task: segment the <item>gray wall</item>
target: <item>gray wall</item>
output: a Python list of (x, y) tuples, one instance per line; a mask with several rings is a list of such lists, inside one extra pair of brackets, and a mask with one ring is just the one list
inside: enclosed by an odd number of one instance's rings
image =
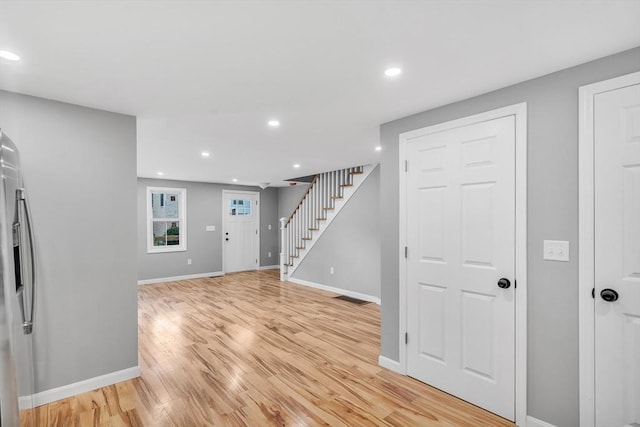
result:
[(294, 186), (282, 187), (278, 188), (278, 218), (287, 217), (292, 214), (295, 209), (309, 187), (309, 184), (299, 183)]
[[(138, 280), (143, 280), (222, 271), (222, 190), (249, 191), (260, 191), (260, 266), (278, 265), (278, 188), (268, 188), (262, 191), (259, 187), (139, 178), (138, 183), (138, 216), (137, 220), (138, 230)], [(148, 186), (187, 188), (187, 251), (163, 253), (147, 253), (146, 234), (146, 190)], [(214, 225), (217, 229), (212, 232), (205, 231), (205, 225)], [(192, 265), (187, 265), (187, 259), (192, 259)], [(270, 251), (272, 257), (267, 257)], [(271, 224), (271, 231), (267, 228)]]
[(20, 149), (24, 179), (31, 203), (38, 260), (38, 289), (34, 333), (35, 373), (35, 392), (43, 391), (138, 365), (137, 340), (136, 234), (136, 118), (43, 99), (0, 91), (0, 126)]
[[(379, 190), (380, 168), (377, 166), (332, 222), (291, 277), (380, 298), (380, 218), (379, 211), (380, 197)], [(330, 275), (330, 267), (334, 267), (334, 274)]]
[[(382, 355), (397, 361), (399, 352), (398, 243), (398, 135), (403, 132), (522, 102), (528, 102), (528, 401), (528, 413), (534, 417), (561, 427), (579, 426), (578, 355), (578, 269), (577, 258), (578, 218), (578, 87), (640, 70), (640, 47), (470, 99), (381, 125), (382, 158), (381, 187), (382, 251), (381, 255), (382, 295)], [(567, 263), (542, 261), (542, 243), (545, 238), (571, 241), (571, 261)]]

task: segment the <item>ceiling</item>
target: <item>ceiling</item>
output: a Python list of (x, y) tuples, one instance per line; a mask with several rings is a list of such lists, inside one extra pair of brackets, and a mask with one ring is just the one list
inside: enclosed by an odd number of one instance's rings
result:
[[(22, 56), (18, 63), (0, 59), (0, 85), (1, 89), (137, 116), (139, 176), (156, 178), (163, 171), (163, 178), (226, 183), (237, 177), (239, 185), (268, 182), (278, 187), (285, 179), (358, 164), (378, 162), (379, 124), (503, 87), (640, 45), (640, 1), (513, 0), (433, 1), (1, 1), (0, 6), (0, 48)], [(392, 79), (384, 77), (384, 70), (392, 65), (403, 68), (402, 76)], [(278, 128), (267, 127), (267, 121), (276, 118), (282, 123)], [(200, 157), (203, 150), (211, 153), (209, 158)]]

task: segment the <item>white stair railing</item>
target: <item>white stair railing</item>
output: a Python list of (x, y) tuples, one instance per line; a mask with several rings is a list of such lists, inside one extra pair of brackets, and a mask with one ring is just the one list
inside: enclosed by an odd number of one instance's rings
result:
[(280, 218), (281, 240), (280, 266), (281, 280), (286, 280), (297, 267), (308, 250), (311, 242), (321, 231), (336, 209), (337, 203), (343, 200), (346, 191), (353, 186), (357, 176), (370, 173), (373, 167), (369, 165), (348, 168), (319, 174), (315, 176), (310, 186), (292, 214), (287, 218)]

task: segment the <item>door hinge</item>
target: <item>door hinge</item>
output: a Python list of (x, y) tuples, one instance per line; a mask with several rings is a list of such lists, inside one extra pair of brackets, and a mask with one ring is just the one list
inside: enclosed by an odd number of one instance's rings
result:
[(514, 288), (517, 288), (517, 280), (514, 280)]
[(591, 295), (592, 293), (592, 298), (595, 299), (595, 288), (592, 288), (592, 292)]
[(409, 247), (405, 246), (404, 251), (405, 258), (408, 258), (408, 248)]
[(405, 344), (408, 344), (408, 332), (405, 332)]
[(258, 230), (256, 228), (256, 236), (258, 234)]
[(408, 170), (408, 162), (409, 161), (405, 160), (405, 172), (409, 171)]

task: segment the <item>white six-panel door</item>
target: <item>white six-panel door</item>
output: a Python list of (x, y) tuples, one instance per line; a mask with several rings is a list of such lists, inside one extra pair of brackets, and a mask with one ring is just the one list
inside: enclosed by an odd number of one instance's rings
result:
[(595, 266), (594, 270), (595, 296), (595, 425), (603, 427), (620, 427), (640, 422), (640, 84), (596, 94), (594, 98), (594, 136)]
[[(406, 267), (406, 299), (408, 340), (406, 349), (407, 371), (409, 375), (509, 419), (515, 420), (515, 196), (515, 117), (508, 116), (407, 140), (405, 151), (408, 162), (406, 177), (406, 240), (408, 249)], [(502, 288), (497, 284), (502, 277), (510, 282), (510, 287)]]

